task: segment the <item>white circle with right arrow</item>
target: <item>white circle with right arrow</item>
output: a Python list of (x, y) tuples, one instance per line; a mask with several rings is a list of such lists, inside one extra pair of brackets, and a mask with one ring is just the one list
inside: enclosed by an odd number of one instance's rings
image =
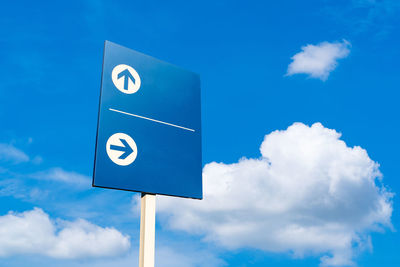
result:
[(116, 66), (115, 66), (112, 71), (112, 80), (117, 89), (122, 92), (126, 94), (131, 94), (135, 93), (139, 90), (141, 83), (140, 77), (136, 70), (130, 66), (125, 64), (121, 64)]
[(107, 154), (112, 161), (116, 164), (121, 166), (125, 166), (129, 165), (134, 162), (137, 156), (137, 146), (135, 142), (129, 135), (122, 133), (115, 133), (107, 139), (106, 148)]

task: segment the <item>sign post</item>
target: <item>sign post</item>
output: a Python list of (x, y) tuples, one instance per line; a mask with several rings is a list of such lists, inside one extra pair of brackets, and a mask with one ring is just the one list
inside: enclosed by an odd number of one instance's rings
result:
[(155, 235), (155, 226), (156, 204), (156, 195), (152, 194), (148, 194), (142, 193), (141, 200), (141, 210), (140, 233), (140, 238), (139, 261), (139, 267), (154, 267)]
[(200, 80), (197, 74), (108, 41), (104, 45), (103, 66), (97, 129), (95, 158), (92, 186), (97, 187), (141, 192), (140, 254), (139, 267), (153, 267), (155, 246), (155, 210), (156, 194), (197, 199), (202, 199), (201, 109)]

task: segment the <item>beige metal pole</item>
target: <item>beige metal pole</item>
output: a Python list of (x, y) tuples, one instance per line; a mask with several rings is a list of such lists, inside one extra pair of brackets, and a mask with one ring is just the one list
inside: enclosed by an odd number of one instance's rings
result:
[(142, 193), (141, 202), (141, 210), (140, 233), (140, 238), (139, 261), (139, 267), (154, 267), (155, 243), (155, 225), (156, 203), (156, 194), (150, 194)]

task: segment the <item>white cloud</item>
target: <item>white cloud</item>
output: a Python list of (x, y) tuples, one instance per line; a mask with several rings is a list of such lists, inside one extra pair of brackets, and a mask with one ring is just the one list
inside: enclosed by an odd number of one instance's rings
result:
[(311, 77), (320, 79), (324, 81), (328, 78), (329, 74), (336, 68), (338, 64), (337, 60), (344, 58), (348, 56), (350, 52), (349, 48), (351, 44), (347, 41), (343, 39), (343, 42), (337, 42), (331, 43), (327, 42), (323, 42), (316, 45), (309, 44), (302, 47), (302, 51), (296, 54), (290, 59), (294, 60), (288, 65), (287, 75), (300, 74), (307, 74)]
[(380, 231), (385, 227), (391, 227), (392, 194), (388, 193), (380, 182), (382, 176), (378, 169), (379, 165), (370, 159), (366, 151), (360, 147), (348, 147), (340, 138), (340, 134), (317, 123), (310, 127), (300, 123), (295, 123), (286, 130), (273, 132), (265, 136), (260, 148), (262, 157), (255, 159), (242, 158), (238, 163), (228, 164), (214, 162), (206, 165), (203, 170), (204, 186), (204, 199), (200, 201), (167, 197), (159, 197), (158, 210), (164, 222), (173, 229), (182, 230), (204, 236), (204, 240), (213, 242), (227, 249), (254, 248), (271, 252), (290, 253), (295, 257), (303, 257), (308, 255), (321, 256), (321, 265), (328, 266), (352, 265), (355, 252), (368, 248), (370, 244), (369, 232)]
[(65, 171), (64, 169), (56, 167), (57, 168), (52, 168), (48, 170), (32, 174), (30, 177), (41, 180), (55, 181), (60, 182), (67, 183), (73, 185), (77, 187), (90, 187), (91, 185), (91, 181), (90, 177), (75, 172), (69, 171)]
[(34, 254), (43, 255), (54, 258), (71, 259), (87, 258), (106, 257), (118, 255), (126, 252), (130, 247), (129, 237), (123, 235), (114, 228), (103, 228), (81, 219), (71, 222), (59, 220), (56, 222), (52, 221), (44, 211), (38, 208), (20, 213), (10, 213), (0, 217), (0, 257), (5, 257), (20, 254)]
[(0, 143), (0, 160), (7, 161), (11, 162), (16, 163), (26, 162), (29, 161), (29, 156), (25, 153), (19, 149), (18, 149), (13, 146), (9, 144)]

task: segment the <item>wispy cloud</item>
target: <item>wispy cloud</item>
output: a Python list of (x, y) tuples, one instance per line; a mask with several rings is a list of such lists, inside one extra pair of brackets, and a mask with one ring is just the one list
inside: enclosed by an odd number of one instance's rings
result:
[(39, 200), (44, 199), (48, 196), (48, 190), (34, 186), (26, 186), (23, 182), (18, 179), (12, 178), (0, 179), (0, 197), (7, 196), (12, 196), (12, 197), (26, 201), (34, 202)]
[(53, 181), (65, 183), (78, 187), (85, 187), (89, 188), (91, 185), (91, 178), (87, 176), (71, 171), (67, 171), (61, 168), (57, 167), (56, 168), (52, 168), (44, 171), (39, 172), (29, 175), (29, 177), (41, 180)]
[(349, 48), (351, 44), (347, 41), (343, 39), (343, 42), (337, 42), (331, 43), (327, 42), (323, 42), (316, 45), (309, 44), (301, 48), (302, 51), (296, 54), (291, 58), (292, 60), (288, 67), (287, 74), (288, 76), (296, 74), (306, 74), (313, 78), (317, 78), (326, 81), (332, 71), (337, 67), (338, 63), (337, 61), (348, 56), (350, 52)]
[[(87, 190), (91, 188), (91, 178), (73, 171), (67, 171), (58, 167), (32, 173), (26, 173), (16, 172), (0, 167), (0, 197), (5, 196), (10, 196), (27, 202), (36, 203), (47, 200), (45, 199), (57, 195), (59, 200), (60, 198), (59, 193), (62, 192), (64, 198), (68, 198), (69, 195)], [(75, 208), (74, 207), (73, 211), (80, 210)]]
[(203, 170), (204, 184), (204, 201), (184, 200), (161, 196), (157, 205), (161, 216), (172, 229), (182, 230), (196, 234), (204, 235), (205, 240), (214, 242), (227, 249), (233, 249), (250, 247), (272, 252), (292, 252), (294, 257), (302, 257), (308, 255), (322, 255), (321, 264), (325, 266), (335, 266), (352, 265), (355, 252), (370, 246), (369, 231), (379, 231), (385, 227), (391, 227), (392, 195), (377, 181), (382, 178), (378, 164), (369, 158), (367, 151), (359, 147), (349, 147), (340, 139), (341, 134), (318, 123), (310, 127), (300, 123), (295, 123), (286, 130), (273, 132), (265, 136), (260, 148), (262, 157), (255, 159), (242, 159), (235, 164), (211, 163), (206, 165)]
[(28, 162), (30, 159), (28, 155), (26, 153), (10, 144), (8, 144), (0, 143), (0, 160), (3, 161), (14, 163)]
[[(359, 0), (341, 1), (339, 5), (337, 0), (328, 0), (324, 17), (329, 17), (340, 23), (345, 24), (347, 28), (351, 29), (351, 32), (356, 34), (367, 33), (371, 37), (381, 37), (386, 35), (391, 32), (398, 23), (398, 17), (400, 10), (400, 1), (392, 0)], [(328, 16), (325, 16), (327, 12)]]
[(33, 254), (42, 255), (54, 258), (69, 259), (96, 258), (110, 257), (123, 254), (129, 250), (130, 246), (129, 236), (124, 235), (113, 228), (103, 228), (81, 219), (72, 222), (60, 220), (54, 221), (49, 218), (49, 215), (39, 208), (19, 213), (10, 213), (0, 217), (0, 257), (6, 257), (14, 255), (27, 254)]
[[(72, 171), (67, 171), (60, 167), (55, 167), (43, 170), (28, 174), (26, 173), (13, 172), (3, 167), (0, 167), (0, 174), (7, 174), (4, 176), (8, 176), (19, 179), (28, 178), (45, 181), (52, 181), (59, 182), (71, 185), (78, 188), (89, 188), (91, 184), (91, 178), (85, 175)], [(36, 156), (32, 158), (30, 157), (23, 151), (10, 144), (0, 143), (0, 161), (10, 164), (16, 164), (24, 162), (28, 162), (34, 165), (39, 165), (43, 162), (43, 158), (39, 156)], [(3, 184), (0, 184), (0, 190), (5, 188), (1, 188)]]

